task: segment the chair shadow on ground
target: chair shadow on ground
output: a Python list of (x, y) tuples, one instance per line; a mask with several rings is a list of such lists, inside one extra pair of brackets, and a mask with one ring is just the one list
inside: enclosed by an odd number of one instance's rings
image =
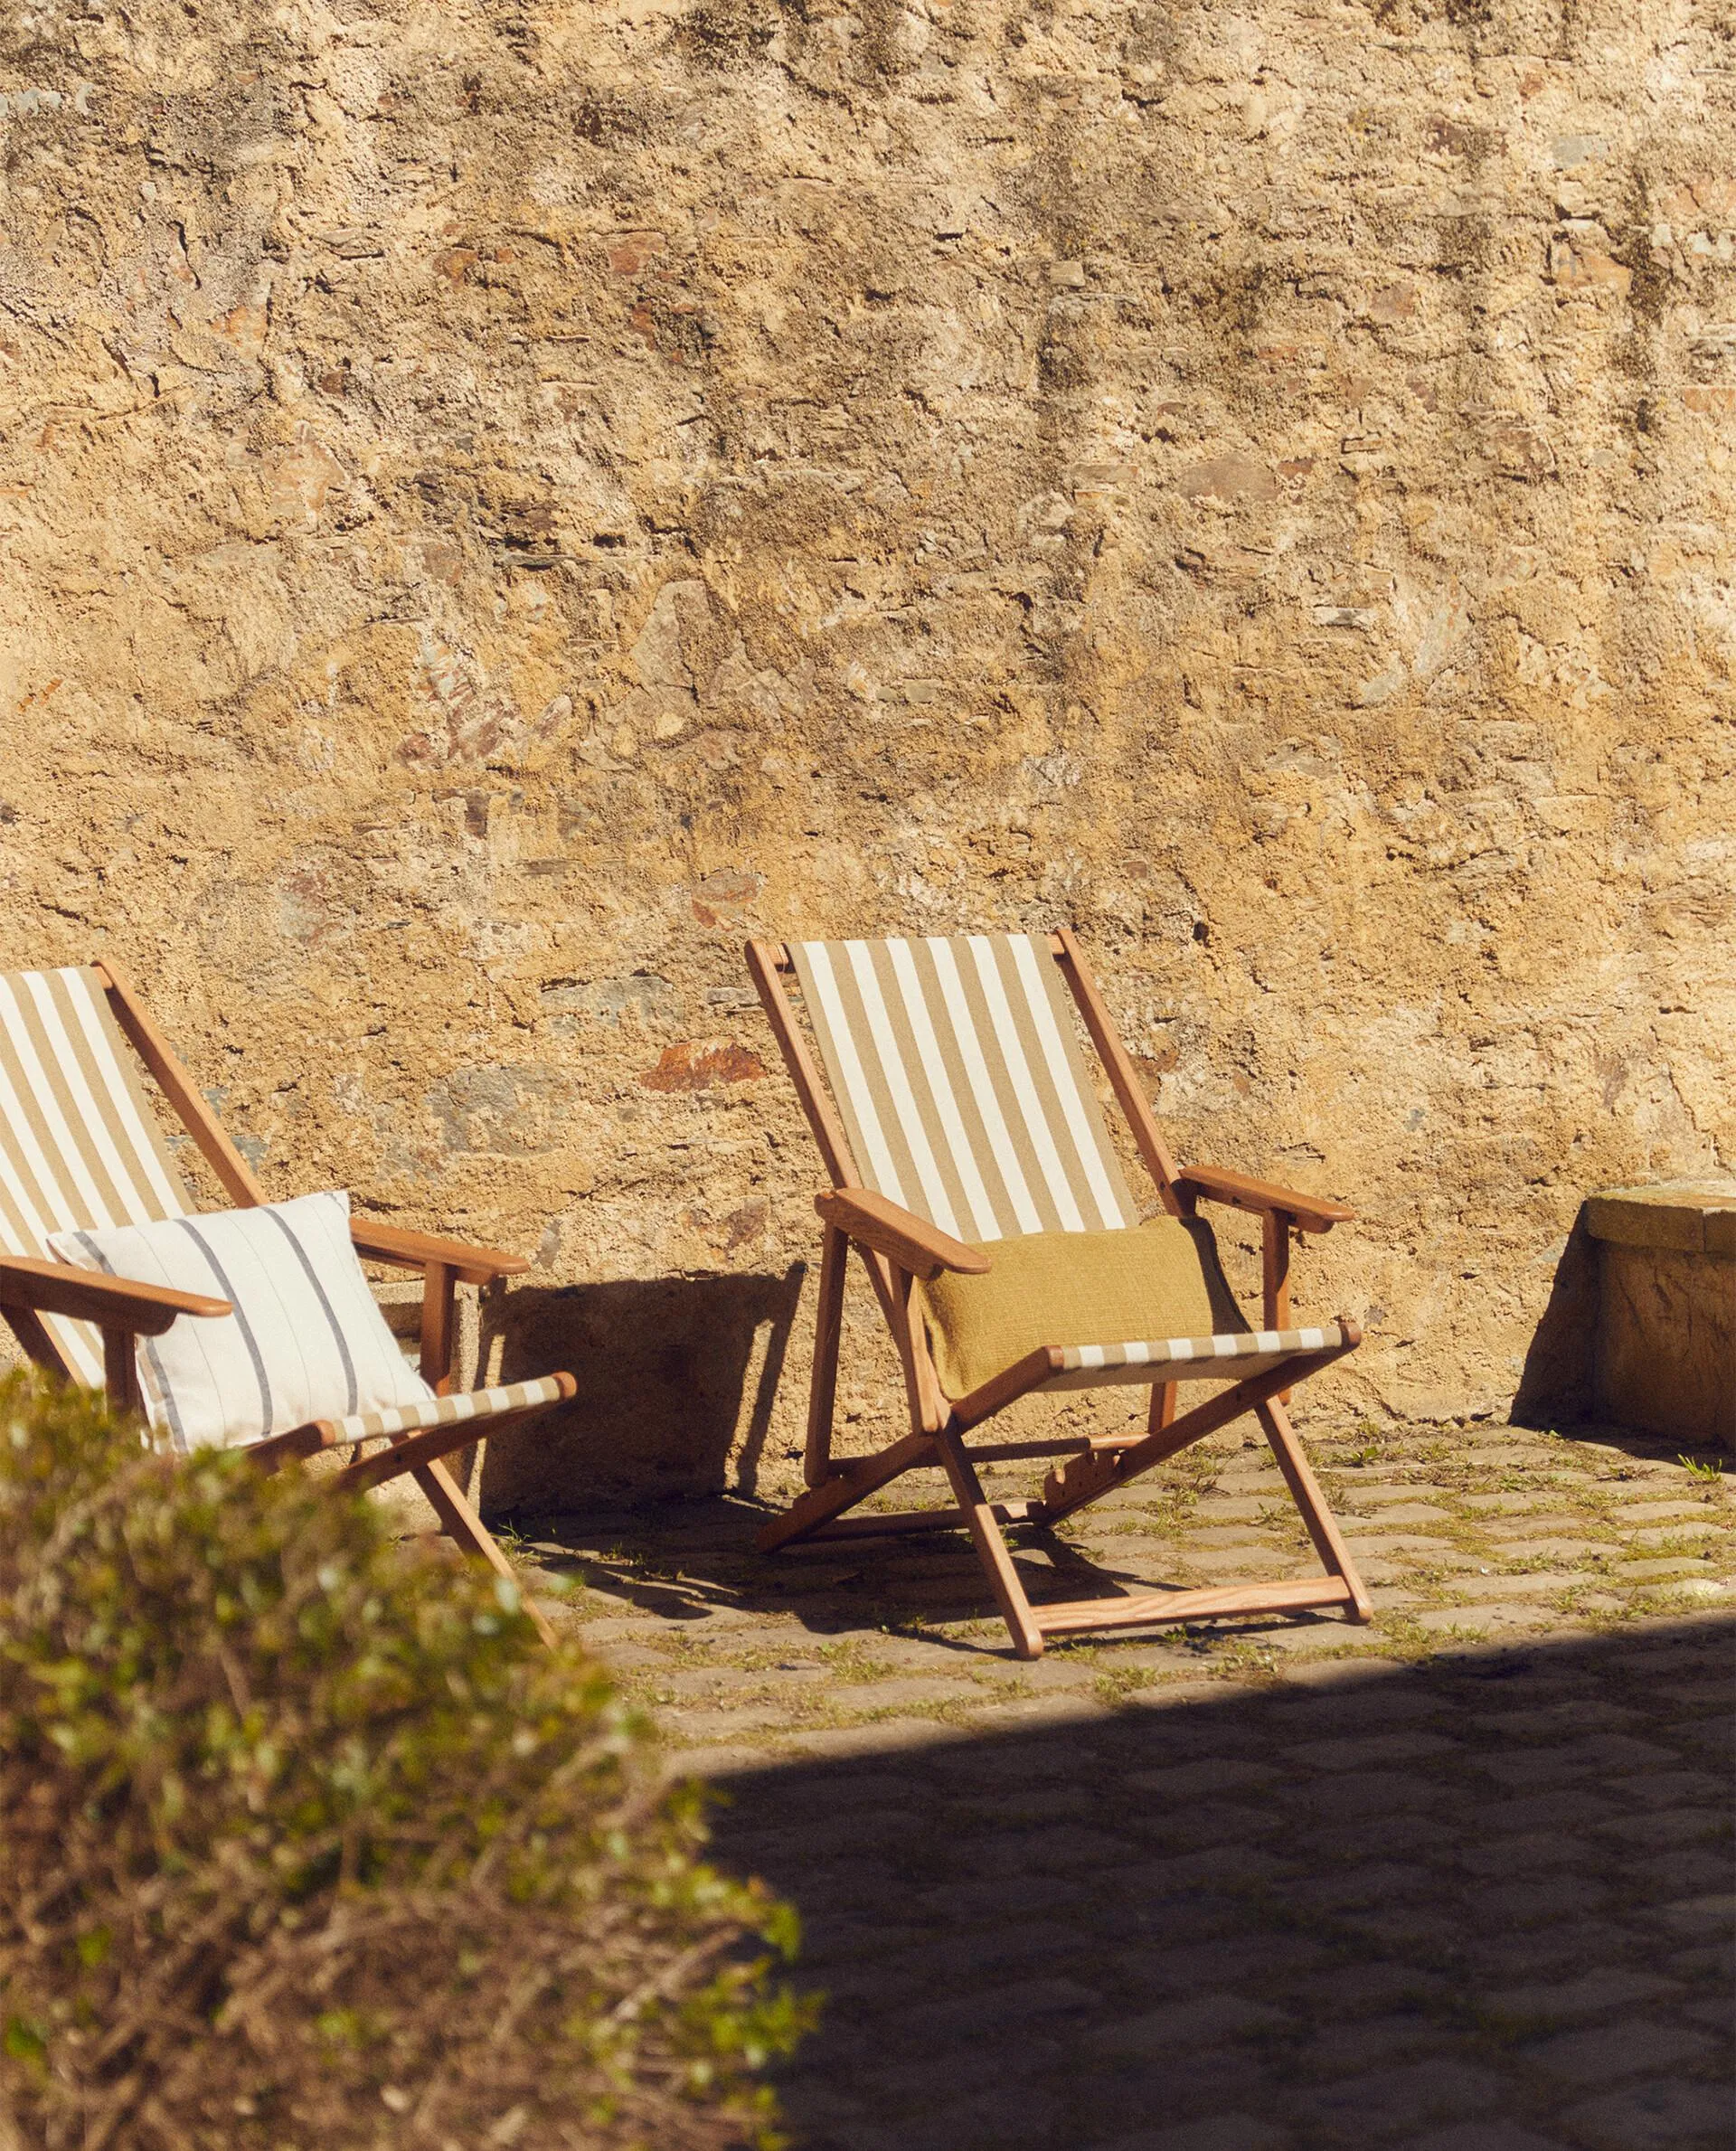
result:
[[(800, 1543), (765, 1556), (754, 1544), (758, 1528), (778, 1509), (743, 1495), (570, 1514), (525, 1509), (511, 1521), (548, 1575), (590, 1587), (627, 1606), (679, 1621), (702, 1621), (716, 1609), (791, 1616), (818, 1637), (892, 1627), (915, 1631), (972, 1654), (1010, 1659), (1012, 1649), (981, 1567), (962, 1529), (870, 1542)], [(1006, 1531), (1016, 1570), (1033, 1604), (1197, 1587), (1099, 1558), (1051, 1530), (1022, 1524)], [(984, 1621), (993, 1631), (957, 1640), (934, 1634), (939, 1625)], [(934, 1487), (912, 1505), (946, 1505), (945, 1482), (937, 1472)], [(1296, 1556), (1297, 1576), (1320, 1572), (1306, 1548)], [(1218, 1625), (1263, 1632), (1269, 1618)]]
[(1709, 1619), (1397, 1665), (1318, 1667), (1305, 1684), (1204, 1685), (986, 1734), (904, 1723), (896, 1741), (774, 1768), (727, 1780), (714, 1821), (716, 1857), (795, 1901), (806, 1928), (797, 1983), (827, 1993), (823, 2025), (780, 2079), (787, 2119), (800, 2151), (1728, 2151), (1729, 1767), (1720, 1742), (1736, 1627)]

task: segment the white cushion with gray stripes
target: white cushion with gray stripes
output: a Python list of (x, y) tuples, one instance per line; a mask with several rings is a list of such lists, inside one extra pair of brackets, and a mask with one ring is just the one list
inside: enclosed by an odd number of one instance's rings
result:
[(46, 1242), (55, 1258), (78, 1267), (228, 1299), (236, 1311), (225, 1318), (180, 1317), (161, 1337), (139, 1339), (138, 1372), (150, 1423), (178, 1450), (239, 1445), (308, 1424), (407, 1407), (420, 1412), (434, 1393), (405, 1360), (368, 1288), (351, 1240), (348, 1193), (334, 1190), (270, 1205), (174, 1217), (153, 1222), (52, 1233)]

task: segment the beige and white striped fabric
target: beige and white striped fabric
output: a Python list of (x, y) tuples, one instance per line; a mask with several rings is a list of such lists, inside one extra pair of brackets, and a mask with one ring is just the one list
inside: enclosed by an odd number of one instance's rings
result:
[[(146, 1223), (187, 1215), (193, 1203), (167, 1151), (131, 1055), (94, 970), (0, 973), (0, 1251), (46, 1259), (51, 1233)], [(100, 1334), (90, 1325), (46, 1315), (42, 1323), (71, 1378), (99, 1387), (104, 1376)]]
[(335, 1422), (337, 1442), (344, 1445), (472, 1419), (487, 1420), (502, 1413), (559, 1401), (568, 1392), (568, 1385), (559, 1374), (469, 1392), (429, 1398), (425, 1402), (355, 1414)]
[(1017, 1234), (1127, 1228), (1139, 1222), (1085, 1072), (1068, 1000), (1045, 940), (1024, 936), (795, 942), (789, 947), (823, 1063), (865, 1184), (963, 1241), (981, 1243)]
[(1336, 1324), (1295, 1329), (1224, 1334), (1204, 1337), (1130, 1341), (1116, 1344), (1063, 1347), (1061, 1367), (1038, 1386), (1045, 1390), (1075, 1390), (1122, 1383), (1149, 1384), (1154, 1381), (1213, 1380), (1240, 1382), (1298, 1354), (1339, 1350), (1344, 1343), (1342, 1327)]

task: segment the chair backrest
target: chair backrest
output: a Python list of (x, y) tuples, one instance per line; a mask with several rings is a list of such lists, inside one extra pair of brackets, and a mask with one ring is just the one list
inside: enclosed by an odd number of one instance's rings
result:
[(1135, 1225), (1139, 1218), (1113, 1151), (1079, 1050), (1073, 1014), (1045, 938), (983, 935), (946, 939), (790, 942), (788, 946), (826, 1076), (865, 1184), (959, 1238), (978, 1242), (1033, 1232), (1109, 1229)]
[[(87, 968), (0, 973), (0, 1252), (46, 1259), (49, 1233), (156, 1221), (191, 1213), (194, 1203), (169, 1155), (134, 1061), (95, 971)], [(101, 1337), (93, 1326), (50, 1316), (41, 1319), (69, 1375), (95, 1387), (104, 1379)]]

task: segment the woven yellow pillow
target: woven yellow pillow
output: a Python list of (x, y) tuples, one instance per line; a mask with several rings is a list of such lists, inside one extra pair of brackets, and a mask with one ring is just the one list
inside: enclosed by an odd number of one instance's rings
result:
[(1223, 1278), (1212, 1231), (1203, 1222), (1164, 1216), (1136, 1229), (1016, 1236), (981, 1244), (994, 1267), (980, 1277), (947, 1273), (916, 1288), (942, 1390), (948, 1398), (962, 1398), (1037, 1347), (1247, 1333), (1249, 1327)]

